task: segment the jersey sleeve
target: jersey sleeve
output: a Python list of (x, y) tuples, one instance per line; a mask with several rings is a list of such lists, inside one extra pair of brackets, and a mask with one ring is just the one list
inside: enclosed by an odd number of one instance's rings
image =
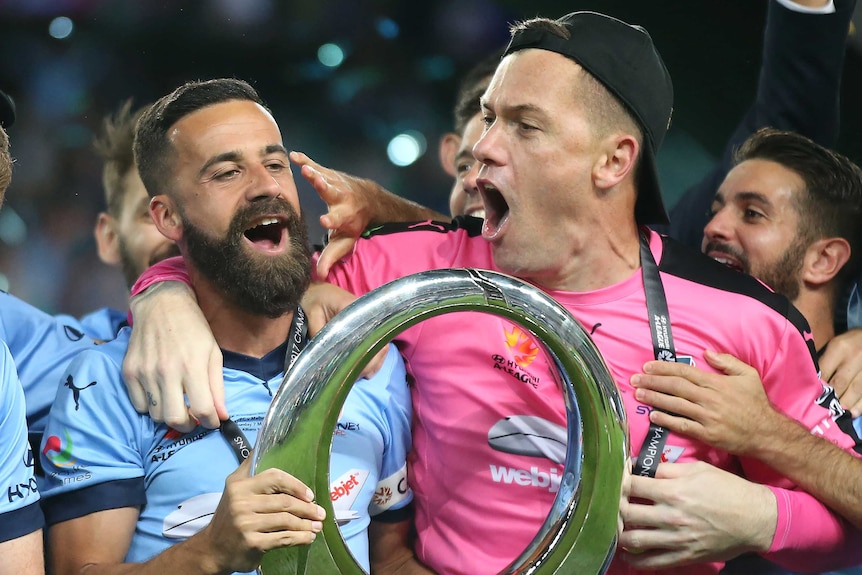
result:
[(44, 507), (47, 523), (52, 524), (108, 509), (142, 506), (146, 501), (143, 478), (144, 472), (142, 443), (146, 424), (144, 417), (136, 413), (128, 398), (122, 378), (120, 365), (127, 342), (127, 330), (120, 334), (124, 341), (105, 344), (105, 348), (82, 353), (68, 367), (51, 411), (39, 454), (45, 471)]
[(388, 282), (410, 274), (436, 269), (469, 267), (485, 269), (495, 269), (490, 244), (481, 238), (477, 218), (456, 218), (451, 222), (436, 222), (430, 221), (414, 223), (386, 224), (364, 234), (357, 242), (352, 254), (335, 265), (325, 280), (357, 295), (361, 295)]
[(385, 391), (386, 402), (383, 406), (388, 434), (384, 439), (384, 449), (380, 473), (380, 479), (376, 487), (369, 512), (372, 517), (406, 507), (413, 500), (413, 494), (407, 482), (407, 455), (411, 448), (411, 426), (412, 413), (411, 400), (404, 361), (394, 345), (390, 344), (383, 368), (371, 380)]
[(775, 536), (769, 552), (763, 556), (769, 560), (795, 572), (818, 572), (829, 570), (842, 569), (862, 563), (862, 533), (832, 512), (810, 494), (804, 492), (770, 487), (775, 496), (778, 507), (778, 519)]
[(72, 317), (65, 321), (49, 315), (14, 296), (0, 291), (0, 339), (6, 343), (12, 355), (26, 400), (27, 420), (30, 435), (35, 437), (34, 446), (38, 442), (63, 372), (71, 360), (81, 352), (95, 347), (95, 342), (85, 334), (80, 324)]
[(0, 542), (8, 541), (31, 533), (41, 528), (44, 522), (39, 505), (39, 493), (34, 475), (34, 459), (28, 440), (25, 416), (25, 404), (23, 391), (19, 382), (11, 354), (5, 344), (0, 341), (0, 490)]
[(175, 256), (161, 261), (148, 268), (136, 281), (133, 285), (131, 291), (131, 297), (136, 296), (154, 284), (166, 281), (179, 281), (187, 285), (191, 286), (191, 281), (184, 261), (181, 256)]
[[(772, 546), (766, 558), (789, 568), (799, 569), (802, 554), (809, 569), (825, 570), (862, 561), (859, 532), (811, 495), (797, 489), (793, 483), (759, 461), (742, 458), (743, 474), (749, 479), (770, 486), (778, 501), (778, 524)], [(779, 344), (769, 365), (761, 374), (765, 390), (772, 403), (786, 415), (798, 421), (813, 433), (819, 435), (855, 455), (855, 434), (848, 434), (835, 422), (843, 410), (833, 411), (823, 405), (824, 385), (820, 379), (805, 338), (791, 321), (787, 321)], [(848, 547), (847, 540), (854, 540), (858, 544)]]

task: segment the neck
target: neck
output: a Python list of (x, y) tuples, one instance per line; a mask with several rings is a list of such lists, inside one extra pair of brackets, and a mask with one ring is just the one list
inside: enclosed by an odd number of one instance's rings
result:
[(292, 310), (275, 319), (250, 312), (240, 308), (230, 301), (208, 281), (190, 267), (189, 272), (199, 305), (212, 331), (214, 337), (220, 348), (252, 357), (262, 357), (283, 343), (287, 338), (293, 316)]
[(827, 344), (835, 336), (834, 325), (834, 299), (821, 292), (812, 292), (803, 288), (797, 298), (792, 302), (806, 319), (810, 327), (816, 349), (820, 349)]
[(587, 234), (578, 234), (577, 241), (579, 248), (568, 254), (556, 275), (533, 278), (537, 284), (546, 289), (574, 292), (587, 292), (615, 285), (629, 278), (640, 269), (640, 240), (638, 227), (633, 220), (623, 225), (602, 226), (601, 232), (591, 232)]

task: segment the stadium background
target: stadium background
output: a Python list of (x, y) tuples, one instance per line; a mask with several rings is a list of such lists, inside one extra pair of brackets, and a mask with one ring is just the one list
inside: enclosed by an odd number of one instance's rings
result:
[[(395, 192), (446, 212), (449, 180), (438, 166), (437, 141), (451, 127), (451, 111), (457, 80), (472, 64), (507, 41), (507, 23), (537, 15), (557, 17), (576, 9), (598, 10), (647, 27), (666, 61), (675, 83), (675, 109), (672, 127), (658, 161), (668, 202), (707, 170), (752, 99), (756, 85), (766, 0), (668, 0), (663, 2), (516, 0), (369, 1), (365, 0), (0, 0), (0, 88), (14, 96), (19, 118), (10, 131), (16, 161), (13, 182), (0, 218), (0, 286), (48, 311), (80, 314), (103, 305), (124, 306), (126, 294), (120, 273), (98, 262), (91, 233), (96, 214), (103, 206), (99, 162), (90, 144), (102, 117), (128, 97), (145, 104), (190, 79), (230, 76), (246, 79), (256, 87), (279, 121), (287, 147), (304, 151), (323, 164), (376, 179)], [(850, 37), (842, 91), (842, 130), (837, 149), (862, 162), (862, 41), (856, 33)], [(397, 167), (387, 158), (387, 144), (404, 132), (426, 141), (425, 152), (409, 166)], [(317, 217), (325, 208), (304, 182), (298, 182), (313, 239), (321, 236)], [(343, 58), (337, 67), (321, 64), (320, 56), (338, 59), (339, 49)], [(857, 8), (856, 23), (862, 26), (862, 12)]]

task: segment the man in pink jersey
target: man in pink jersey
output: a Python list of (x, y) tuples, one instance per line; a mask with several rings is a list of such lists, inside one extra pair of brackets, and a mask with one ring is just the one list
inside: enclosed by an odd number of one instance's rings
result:
[[(376, 230), (360, 241), (351, 257), (335, 267), (327, 279), (359, 295), (401, 275), (438, 267), (496, 268), (532, 282), (564, 304), (591, 332), (623, 394), (629, 418), (633, 456), (638, 456), (649, 430), (649, 407), (635, 400), (629, 378), (655, 357), (677, 358), (707, 368), (703, 349), (726, 349), (758, 368), (768, 396), (808, 429), (818, 431), (847, 450), (854, 441), (837, 428), (830, 412), (814, 403), (823, 390), (802, 333), (805, 321), (787, 301), (748, 278), (640, 227), (665, 220), (653, 159), (670, 120), (673, 91), (666, 71), (645, 30), (596, 13), (579, 12), (556, 21), (539, 19), (519, 25), (482, 102), (486, 128), (473, 153), (483, 165), (478, 182), (486, 209), (485, 222), (403, 225)], [(479, 315), (451, 314), (428, 320), (397, 338), (417, 381), (413, 396), (416, 418), (411, 473), (416, 496), (417, 563), (407, 545), (407, 531), (388, 564), (408, 572), (424, 572), (421, 563), (439, 573), (498, 573), (528, 544), (546, 515), (558, 484), (560, 465), (553, 431), (566, 421), (554, 371), (530, 336), (506, 321)], [(671, 434), (661, 452), (667, 461), (705, 461), (755, 480), (760, 506), (751, 509), (750, 530), (730, 548), (713, 549), (712, 562), (684, 568), (686, 573), (718, 573), (723, 559), (751, 549), (781, 562), (816, 570), (849, 561), (848, 528), (839, 517), (765, 465)], [(495, 439), (512, 418), (541, 424), (547, 440), (537, 449), (508, 449)], [(654, 259), (663, 297), (645, 293), (643, 272)], [(610, 565), (613, 574), (634, 571), (619, 558)], [(667, 304), (667, 313), (652, 313), (656, 300)], [(674, 343), (670, 345), (665, 323), (655, 317), (669, 319)], [(806, 528), (815, 519), (823, 528), (814, 534)], [(642, 457), (636, 472), (651, 473)]]
[[(862, 231), (857, 224), (862, 213), (862, 171), (846, 158), (793, 133), (764, 130), (749, 138), (736, 154), (736, 163), (714, 197), (713, 215), (704, 231), (703, 252), (727, 265), (756, 276), (792, 301), (805, 317), (812, 330), (805, 335), (812, 340), (820, 355), (835, 337), (833, 314), (839, 304), (847, 281), (858, 273), (862, 251)], [(857, 525), (862, 525), (857, 502), (859, 493), (852, 482), (834, 482), (835, 475), (824, 470), (846, 469), (850, 473), (862, 474), (862, 462), (848, 459), (826, 442), (811, 440), (796, 423), (777, 413), (764, 396), (756, 371), (727, 355), (710, 357), (711, 365), (728, 375), (723, 376), (684, 366), (653, 365), (647, 375), (635, 376), (636, 398), (683, 417), (657, 411), (653, 418), (662, 425), (723, 449), (757, 457), (811, 490)], [(653, 501), (663, 501), (677, 494), (652, 490)], [(643, 486), (636, 478), (631, 486), (635, 496)], [(657, 523), (665, 520), (660, 514), (653, 514)], [(753, 571), (750, 563), (739, 573)]]

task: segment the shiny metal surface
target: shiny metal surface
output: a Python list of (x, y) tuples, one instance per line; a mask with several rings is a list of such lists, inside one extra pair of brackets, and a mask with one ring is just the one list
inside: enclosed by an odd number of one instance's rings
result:
[(313, 339), (282, 382), (259, 433), (252, 466), (256, 472), (272, 467), (284, 469), (311, 487), (328, 514), (322, 531), (311, 546), (279, 549), (266, 554), (260, 569), (266, 575), (362, 574), (339, 534), (329, 497), (328, 464), (332, 435), (341, 408), (353, 382), (372, 355), (405, 329), (427, 318), (456, 311), (480, 311), (504, 317), (531, 331), (547, 348), (561, 373), (567, 412), (569, 439), (561, 486), (549, 514), (530, 546), (502, 572), (508, 575), (592, 574), (605, 572), (615, 548), (620, 489), (628, 449), (625, 414), (619, 394), (601, 356), (582, 326), (558, 303), (538, 289), (522, 281), (497, 272), (469, 269), (444, 269), (407, 276), (376, 289), (348, 306)]

